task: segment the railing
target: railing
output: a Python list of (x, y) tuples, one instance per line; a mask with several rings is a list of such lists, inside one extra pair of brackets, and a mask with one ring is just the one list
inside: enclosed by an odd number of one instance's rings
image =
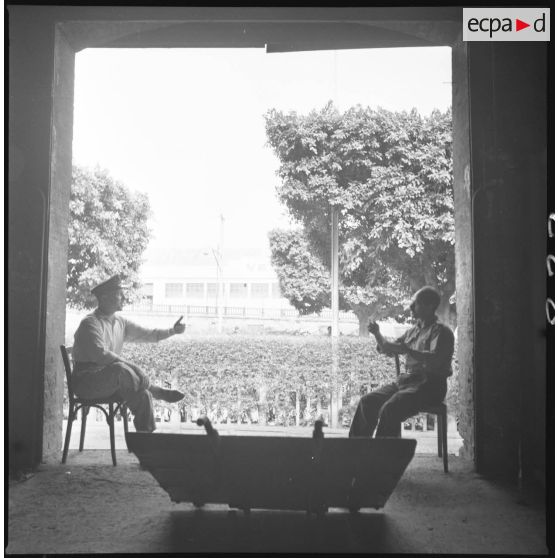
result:
[[(294, 320), (317, 321), (331, 321), (332, 314), (331, 310), (325, 310), (317, 314), (303, 315), (293, 308), (275, 308), (236, 306), (226, 306), (221, 308), (223, 318), (248, 319), (252, 319), (256, 318), (274, 320), (289, 319)], [(186, 317), (218, 317), (219, 306), (211, 305), (173, 305), (149, 304), (142, 303), (126, 306), (125, 311), (131, 312), (166, 315), (171, 315), (180, 314)], [(358, 323), (358, 320), (354, 314), (350, 312), (339, 312), (339, 321), (343, 322)]]

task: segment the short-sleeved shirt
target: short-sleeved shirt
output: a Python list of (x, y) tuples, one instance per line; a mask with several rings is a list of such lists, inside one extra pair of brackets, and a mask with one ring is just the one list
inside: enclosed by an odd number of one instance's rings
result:
[(156, 342), (170, 337), (174, 332), (173, 328), (165, 329), (144, 328), (121, 316), (116, 314), (109, 316), (101, 314), (97, 309), (82, 320), (74, 336), (74, 343), (72, 351), (74, 363), (79, 370), (99, 370), (115, 361), (121, 353), (124, 342)]
[(433, 353), (435, 356), (434, 360), (428, 364), (419, 361), (409, 355), (406, 356), (406, 372), (410, 374), (427, 370), (431, 374), (442, 377), (448, 377), (452, 375), (452, 360), (454, 349), (454, 335), (451, 329), (436, 318), (435, 321), (427, 325), (418, 322), (395, 341), (404, 343), (410, 348), (419, 351), (427, 351)]

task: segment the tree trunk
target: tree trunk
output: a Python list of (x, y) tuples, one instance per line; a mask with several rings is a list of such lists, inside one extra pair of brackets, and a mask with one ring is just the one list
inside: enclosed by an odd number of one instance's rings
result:
[(338, 404), (338, 390), (334, 386), (330, 393), (330, 416), (329, 425), (333, 428), (337, 428), (338, 426), (339, 405)]
[(239, 390), (239, 388), (236, 389), (237, 393), (236, 412), (237, 419), (237, 423), (240, 424), (241, 422), (242, 409), (240, 388)]
[(316, 416), (315, 420), (317, 420), (321, 418), (322, 414), (321, 398), (318, 394), (317, 400), (316, 411)]
[(368, 323), (370, 318), (374, 316), (373, 308), (362, 305), (351, 305), (351, 309), (357, 317), (359, 321), (359, 336), (363, 337), (367, 337), (369, 335), (368, 328)]
[(258, 425), (265, 425), (267, 422), (267, 406), (266, 402), (267, 388), (268, 387), (261, 383), (258, 389), (259, 393), (259, 398), (257, 406), (258, 412)]
[(295, 393), (295, 425), (298, 427), (300, 424), (300, 394), (298, 390)]
[(368, 328), (368, 326), (369, 316), (366, 316), (360, 315), (358, 316), (357, 316), (359, 320), (359, 336), (361, 337), (365, 337), (369, 335)]
[(303, 414), (305, 423), (306, 427), (307, 426), (311, 423), (312, 417), (311, 398), (312, 396), (310, 391), (309, 390), (305, 392), (305, 405)]
[(280, 414), (279, 395), (280, 395), (278, 392), (275, 394), (273, 407), (274, 421), (275, 425), (278, 425), (280, 421)]

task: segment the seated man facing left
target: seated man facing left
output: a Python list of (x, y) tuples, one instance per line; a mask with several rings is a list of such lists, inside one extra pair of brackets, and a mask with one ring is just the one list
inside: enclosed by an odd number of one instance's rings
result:
[(140, 342), (157, 342), (173, 335), (184, 333), (185, 327), (180, 318), (170, 329), (148, 329), (140, 326), (117, 314), (122, 308), (124, 297), (120, 276), (116, 275), (91, 290), (98, 300), (98, 308), (82, 320), (74, 336), (73, 356), (74, 364), (72, 375), (73, 387), (76, 395), (82, 398), (103, 398), (115, 395), (121, 396), (134, 416), (134, 424), (136, 431), (152, 432), (156, 429), (152, 403), (152, 397), (172, 403), (180, 400), (185, 396), (181, 392), (160, 387), (152, 384), (144, 372), (136, 365), (119, 356), (125, 341)]
[(406, 354), (405, 373), (401, 374), (395, 382), (383, 386), (362, 397), (359, 403), (350, 427), (349, 437), (365, 436), (370, 438), (376, 430), (376, 437), (399, 437), (401, 430), (401, 422), (415, 415), (421, 408), (441, 403), (445, 396), (447, 388), (446, 379), (453, 374), (451, 364), (454, 348), (454, 336), (450, 328), (439, 321), (435, 313), (440, 303), (440, 295), (434, 288), (426, 286), (414, 293), (410, 308), (417, 323), (403, 335), (394, 342), (387, 341), (382, 335), (376, 322), (369, 323), (369, 330), (376, 338), (379, 352), (390, 355), (399, 354)]

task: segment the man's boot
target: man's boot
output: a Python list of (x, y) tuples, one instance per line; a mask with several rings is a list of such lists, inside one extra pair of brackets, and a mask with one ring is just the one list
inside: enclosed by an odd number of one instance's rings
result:
[(181, 400), (186, 396), (178, 390), (166, 389), (159, 386), (151, 385), (148, 389), (151, 393), (155, 399), (162, 400), (169, 403), (173, 403), (177, 402)]

